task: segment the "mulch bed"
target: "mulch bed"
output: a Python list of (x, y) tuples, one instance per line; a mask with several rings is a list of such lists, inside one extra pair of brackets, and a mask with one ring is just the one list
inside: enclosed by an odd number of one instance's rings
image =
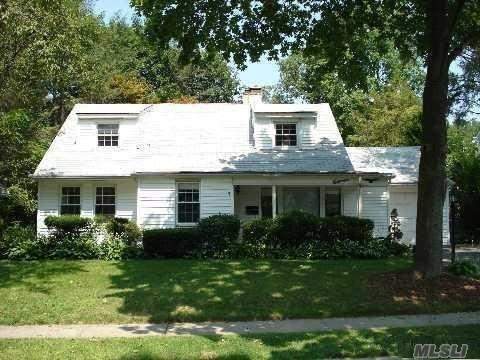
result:
[(420, 279), (416, 277), (413, 271), (409, 271), (393, 272), (378, 274), (369, 279), (368, 286), (371, 291), (373, 296), (383, 298), (387, 300), (405, 304), (422, 305), (437, 303), (464, 302), (463, 303), (480, 303), (480, 280), (466, 278), (444, 273), (437, 278), (433, 279)]

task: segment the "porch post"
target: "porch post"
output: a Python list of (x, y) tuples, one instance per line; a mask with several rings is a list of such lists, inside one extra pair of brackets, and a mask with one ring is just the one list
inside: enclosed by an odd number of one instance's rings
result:
[(272, 185), (272, 218), (275, 218), (277, 214), (277, 198), (276, 185)]

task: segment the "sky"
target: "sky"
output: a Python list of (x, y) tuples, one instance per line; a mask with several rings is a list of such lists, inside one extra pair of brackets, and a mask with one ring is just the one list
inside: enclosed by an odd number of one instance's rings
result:
[[(261, 61), (256, 63), (248, 63), (246, 70), (237, 72), (242, 85), (249, 86), (255, 85), (262, 86), (273, 85), (277, 83), (279, 79), (279, 71), (276, 63), (268, 61), (265, 59), (261, 59)], [(129, 4), (129, 0), (97, 0), (94, 4), (94, 8), (97, 13), (104, 13), (106, 19), (108, 19), (118, 12), (127, 17), (133, 16), (133, 10)]]

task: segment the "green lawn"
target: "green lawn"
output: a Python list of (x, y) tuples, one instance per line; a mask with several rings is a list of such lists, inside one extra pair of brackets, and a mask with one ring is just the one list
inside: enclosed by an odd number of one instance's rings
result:
[(398, 356), (412, 358), (414, 343), (451, 344), (469, 344), (467, 358), (480, 358), (480, 326), (460, 326), (458, 327), (437, 327), (406, 329), (392, 329), (369, 331), (342, 331), (315, 333), (251, 335), (247, 336), (198, 336), (154, 337), (130, 339), (74, 340), (57, 339), (53, 340), (14, 340), (0, 341), (0, 359), (153, 359), (237, 359), (241, 360), (252, 359), (313, 359), (349, 357)]
[(291, 261), (192, 261), (183, 260), (110, 262), (92, 261), (0, 262), (0, 324), (108, 323), (222, 320), (239, 320), (351, 316), (472, 310), (480, 308), (478, 298), (474, 304), (446, 299), (441, 301), (405, 301), (401, 298), (380, 296), (366, 287), (367, 279), (375, 279), (377, 273), (410, 268), (411, 262), (404, 259), (393, 260)]

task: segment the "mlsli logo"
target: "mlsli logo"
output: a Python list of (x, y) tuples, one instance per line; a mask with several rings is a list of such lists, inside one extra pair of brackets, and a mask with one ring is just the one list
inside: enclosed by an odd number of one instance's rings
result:
[(462, 344), (461, 346), (457, 344), (442, 344), (437, 346), (436, 344), (415, 344), (413, 355), (414, 359), (465, 359), (468, 351), (468, 344)]

